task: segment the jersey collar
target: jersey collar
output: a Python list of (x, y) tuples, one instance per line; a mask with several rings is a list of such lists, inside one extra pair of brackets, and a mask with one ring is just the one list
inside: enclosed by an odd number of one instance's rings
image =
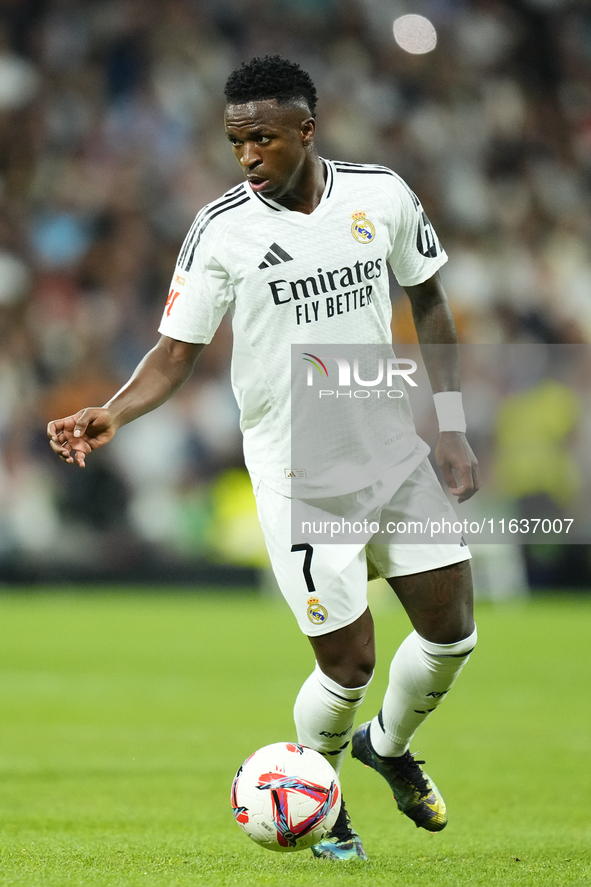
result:
[[(335, 173), (332, 162), (320, 157), (325, 167), (326, 171), (326, 179), (325, 188), (320, 201), (318, 205), (310, 215), (313, 216), (325, 204), (332, 194), (335, 178)], [(259, 202), (272, 211), (298, 215), (306, 217), (306, 214), (296, 213), (273, 200), (265, 197), (260, 193), (252, 190), (246, 182), (245, 186), (249, 195), (255, 202)]]

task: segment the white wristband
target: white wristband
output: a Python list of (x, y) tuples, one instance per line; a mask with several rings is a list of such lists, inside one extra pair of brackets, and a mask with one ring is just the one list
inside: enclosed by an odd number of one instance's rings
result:
[(462, 403), (462, 393), (457, 391), (436, 392), (433, 396), (440, 432), (453, 431), (465, 433), (467, 428), (465, 416)]

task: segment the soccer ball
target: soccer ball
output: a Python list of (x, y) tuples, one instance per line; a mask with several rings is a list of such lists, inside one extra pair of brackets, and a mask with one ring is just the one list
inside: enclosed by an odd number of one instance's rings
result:
[(337, 775), (329, 763), (316, 751), (295, 743), (275, 743), (259, 749), (246, 760), (239, 769), (232, 784), (231, 801), (235, 819), (244, 832), (258, 845), (274, 851), (295, 851), (308, 848), (322, 839), (333, 827), (341, 807), (341, 791)]

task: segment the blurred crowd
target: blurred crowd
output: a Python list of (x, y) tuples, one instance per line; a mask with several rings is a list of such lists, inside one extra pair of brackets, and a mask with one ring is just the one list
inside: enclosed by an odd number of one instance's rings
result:
[[(138, 575), (156, 560), (207, 559), (259, 565), (265, 560), (242, 463), (237, 409), (229, 386), (230, 325), (226, 320), (199, 363), (193, 379), (171, 403), (120, 432), (108, 448), (93, 455), (85, 472), (63, 466), (50, 452), (43, 433), (47, 421), (108, 400), (157, 338), (157, 328), (180, 244), (198, 209), (242, 179), (222, 131), (223, 85), (232, 68), (254, 55), (279, 53), (299, 62), (312, 76), (319, 92), (318, 143), (321, 155), (343, 160), (382, 163), (396, 169), (418, 193), (451, 259), (443, 274), (463, 342), (589, 343), (591, 334), (591, 8), (582, 0), (158, 0), (0, 0), (0, 577), (40, 576), (82, 566)], [(393, 40), (392, 21), (404, 13), (420, 13), (432, 21), (439, 37), (436, 50), (422, 56), (406, 53)], [(406, 299), (393, 281), (394, 340), (411, 342), (414, 336)]]

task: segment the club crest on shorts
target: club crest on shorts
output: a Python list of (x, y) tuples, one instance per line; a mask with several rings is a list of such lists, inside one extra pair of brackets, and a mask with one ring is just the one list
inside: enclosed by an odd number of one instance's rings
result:
[(323, 624), (326, 620), (328, 616), (327, 610), (320, 604), (318, 598), (312, 597), (307, 600), (308, 605), (307, 614), (309, 620), (314, 624)]
[(364, 211), (357, 211), (352, 214), (353, 222), (351, 229), (351, 233), (356, 240), (361, 243), (369, 243), (373, 241), (375, 237), (375, 226), (367, 219)]

